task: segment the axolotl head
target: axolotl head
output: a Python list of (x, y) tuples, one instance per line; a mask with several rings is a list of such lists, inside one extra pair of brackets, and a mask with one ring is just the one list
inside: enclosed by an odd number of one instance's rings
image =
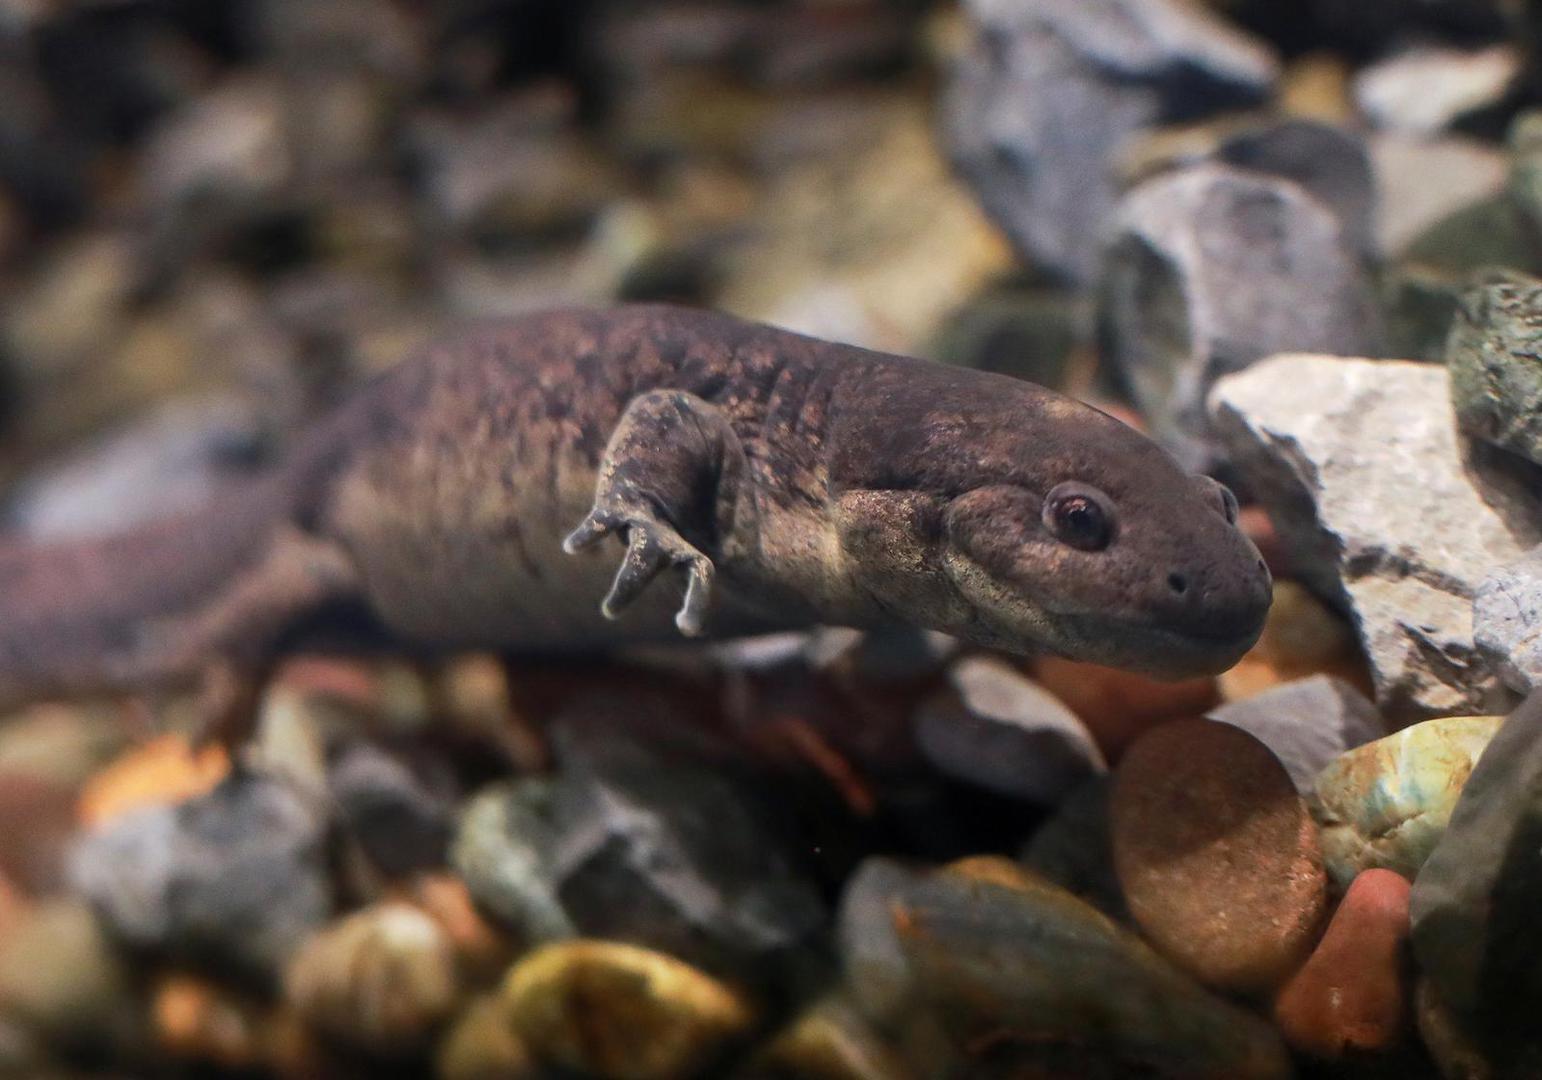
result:
[(869, 373), (864, 391), (873, 406), (832, 430), (832, 480), (839, 490), (836, 515), (843, 563), (861, 591), (883, 610), (983, 644), (1021, 652), (1048, 652), (1171, 677), (1220, 672), (1233, 665), (1259, 638), (1271, 599), (1271, 578), (1256, 547), (1238, 528), (1236, 499), (1209, 477), (1188, 474), (1157, 444), (1099, 410), (1019, 380), (954, 369), (905, 365)]

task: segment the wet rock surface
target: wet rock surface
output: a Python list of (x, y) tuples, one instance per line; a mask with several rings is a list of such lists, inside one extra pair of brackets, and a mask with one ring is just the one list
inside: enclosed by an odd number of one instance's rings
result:
[(1446, 365), (1451, 374), (1452, 400), (1461, 431), (1542, 464), (1542, 300), (1542, 279), (1516, 278), (1478, 286), (1463, 298), (1447, 344)]
[(1301, 578), (1322, 594), (1345, 606), (1353, 616), (1374, 677), (1378, 704), (1392, 721), (1463, 712), (1494, 712), (1511, 700), (1493, 668), (1472, 643), (1472, 596), (1491, 568), (1512, 560), (1535, 543), (1542, 526), (1530, 464), (1497, 459), (1461, 442), (1448, 404), (1449, 380), (1445, 370), (1428, 365), (1328, 357), (1281, 356), (1220, 383), (1211, 397), (1215, 423), (1237, 467), (1269, 509), (1285, 540), (1299, 556)]
[(1474, 635), (1476, 644), (1495, 665), (1502, 679), (1517, 692), (1526, 692), (1542, 684), (1542, 548), (1536, 548), (1516, 561), (1495, 569), (1480, 585), (1474, 598)]

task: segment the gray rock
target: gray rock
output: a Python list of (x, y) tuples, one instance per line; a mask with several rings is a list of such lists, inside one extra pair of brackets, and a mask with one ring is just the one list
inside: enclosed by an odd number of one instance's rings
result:
[(947, 776), (1011, 797), (1052, 804), (1081, 783), (1107, 769), (1100, 750), (1079, 718), (1059, 700), (1005, 661), (986, 657), (968, 657), (954, 664), (948, 673), (950, 687), (921, 704), (913, 719), (919, 748), (934, 767)]
[(889, 901), (920, 880), (920, 874), (893, 859), (870, 855), (848, 879), (837, 910), (835, 935), (846, 987), (855, 1004), (867, 1019), (884, 1029), (897, 1025), (913, 1000), (914, 988), (892, 918)]
[(671, 738), (665, 725), (642, 724), (650, 738), (638, 738), (635, 705), (612, 722), (581, 724), (564, 721), (554, 725), (553, 742), (561, 776), (554, 795), (552, 861), (561, 907), (582, 935), (631, 942), (664, 951), (710, 970), (763, 978), (769, 963), (785, 960), (827, 923), (825, 906), (748, 773), (732, 760), (710, 759), (683, 750), (697, 739), (686, 730)]
[(7, 503), (4, 524), (38, 541), (106, 535), (193, 509), (224, 485), (250, 472), (263, 451), (263, 426), (250, 404), (230, 395), (168, 402), (141, 418), (58, 459), (30, 470)]
[(415, 871), (443, 866), (450, 837), (453, 802), (453, 782), (428, 783), (423, 775), (432, 759), (421, 752), (413, 756), (416, 769), (378, 747), (365, 743), (356, 743), (346, 748), (329, 771), (328, 785), (340, 822), (373, 863), (389, 877), (403, 877)]
[(1171, 0), (973, 0), (969, 7), (978, 32), (957, 70), (945, 107), (953, 155), (985, 207), (1029, 263), (1073, 282), (1088, 283), (1096, 273), (1099, 249), (1117, 197), (1110, 159), (1132, 133), (1152, 124), (1255, 103), (1267, 97), (1277, 76), (1277, 63), (1267, 49), (1200, 8)]
[(1099, 317), (1105, 358), (1150, 421), (1153, 432), (1193, 468), (1211, 467), (1217, 459), (1205, 412), (1205, 397), (1216, 380), (1282, 350), (1309, 350), (1350, 354), (1376, 354), (1380, 338), (1369, 283), (1337, 218), (1292, 182), (1208, 163), (1155, 178), (1132, 191), (1121, 204), (1102, 282)]
[(1376, 127), (1416, 134), (1435, 134), (1458, 125), (1461, 121), (1499, 109), (1512, 92), (1523, 68), (1520, 50), (1507, 44), (1475, 50), (1425, 46), (1400, 52), (1363, 68), (1354, 79), (1354, 96), (1359, 109)]
[(1515, 559), (1542, 537), (1542, 510), (1535, 497), (1539, 477), (1529, 463), (1460, 438), (1449, 408), (1448, 373), (1439, 365), (1286, 354), (1219, 382), (1210, 400), (1217, 430), (1244, 480), (1264, 504), (1307, 585), (1351, 615), (1371, 666), (1379, 707), (1393, 724), (1437, 716), (1504, 712), (1510, 700), (1490, 662), (1478, 653), (1473, 643), (1472, 598), (1477, 586), (1493, 567)]
[(1237, 726), (1262, 741), (1282, 762), (1299, 792), (1308, 795), (1318, 774), (1340, 754), (1386, 735), (1386, 727), (1374, 705), (1351, 685), (1329, 675), (1318, 675), (1270, 688), (1254, 696), (1225, 704), (1207, 714), (1208, 718)]
[(1462, 431), (1542, 464), (1542, 280), (1514, 275), (1506, 279), (1479, 283), (1464, 295), (1450, 333), (1446, 356), (1453, 405)]
[(1378, 195), (1376, 230), (1380, 251), (1398, 253), (1425, 230), (1462, 207), (1495, 196), (1504, 189), (1507, 171), (1506, 157), (1491, 144), (1463, 136), (1419, 137), (1395, 133), (1377, 133), (1368, 140)]
[(1533, 694), (1501, 727), (1467, 779), (1444, 834), (1416, 878), (1411, 897), (1412, 939), (1420, 971), (1430, 979), (1441, 1001), (1473, 1024), (1472, 1032), (1495, 1059), (1495, 1076), (1534, 1075), (1515, 1071), (1511, 1056), (1537, 1049), (1536, 1014), (1542, 1006), (1542, 972), (1535, 960), (1542, 951), (1542, 923), (1535, 917), (1542, 900), (1542, 706), (1542, 694)]
[(1507, 191), (1510, 197), (1533, 228), (1542, 228), (1542, 109), (1532, 109), (1518, 115), (1510, 126), (1507, 137), (1509, 160)]
[(557, 897), (551, 854), (555, 834), (551, 819), (554, 781), (541, 777), (530, 777), (485, 788), (465, 804), (451, 850), (451, 863), (480, 907), (516, 932), (522, 941), (531, 945), (576, 936), (577, 932)]
[(921, 1000), (937, 1014), (972, 1066), (962, 1075), (1178, 1075), (1194, 1077), (1281, 1078), (1291, 1075), (1289, 1059), (1277, 1034), (1263, 1020), (1206, 992), (1130, 933), (1075, 897), (998, 859), (980, 857), (931, 873), (890, 899), (890, 915)]
[(1502, 679), (1514, 690), (1523, 693), (1542, 686), (1542, 547), (1537, 547), (1517, 560), (1494, 571), (1480, 584), (1474, 599), (1474, 637), (1478, 648), (1496, 667)]
[(153, 807), (125, 814), (83, 837), (71, 853), (72, 887), (92, 904), (112, 934), (130, 944), (187, 959), (233, 965), (256, 977), (275, 977), (296, 947), (331, 915), (331, 900), (325, 841), (327, 821), (319, 807), (282, 784), (256, 775), (236, 773), (209, 794), (172, 807)]
[(1107, 776), (1100, 776), (1086, 782), (1069, 794), (1032, 836), (1018, 860), (1029, 869), (1094, 906), (1114, 919), (1128, 922), (1130, 917), (1113, 862), (1108, 806), (1110, 785)]

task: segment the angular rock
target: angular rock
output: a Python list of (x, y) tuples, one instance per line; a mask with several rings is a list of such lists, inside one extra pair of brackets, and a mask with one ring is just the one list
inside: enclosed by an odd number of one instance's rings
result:
[(543, 777), (529, 777), (485, 788), (464, 805), (449, 859), (477, 903), (529, 945), (576, 936), (577, 931), (558, 900), (551, 851), (556, 836), (552, 818), (553, 782)]
[(1221, 706), (1206, 715), (1210, 719), (1230, 724), (1248, 732), (1270, 749), (1285, 767), (1299, 793), (1308, 794), (1321, 771), (1340, 754), (1385, 735), (1385, 726), (1374, 705), (1352, 686), (1332, 676), (1318, 675), (1269, 688), (1259, 694)]
[(1445, 832), (1450, 815), (1465, 782), (1499, 726), (1499, 717), (1452, 717), (1420, 723), (1340, 756), (1317, 777), (1309, 806), (1322, 831), (1322, 844), (1328, 872), (1338, 888), (1344, 890), (1359, 873), (1371, 868), (1387, 868), (1413, 879)]
[(1285, 349), (1369, 355), (1378, 353), (1380, 337), (1369, 284), (1352, 243), (1333, 214), (1293, 182), (1207, 163), (1156, 178), (1131, 191), (1119, 208), (1101, 287), (1099, 316), (1103, 355), (1150, 423), (1153, 432), (1193, 468), (1209, 467), (1219, 460), (1205, 412), (1206, 396), (1217, 380)]
[(1364, 67), (1355, 77), (1354, 92), (1359, 110), (1377, 127), (1423, 135), (1436, 134), (1482, 115), (1498, 112), (1514, 91), (1524, 63), (1519, 49), (1509, 45), (1497, 45), (1482, 49), (1468, 50), (1427, 46), (1403, 51)]
[(1377, 231), (1379, 251), (1398, 254), (1426, 230), (1459, 209), (1501, 193), (1506, 185), (1507, 163), (1504, 155), (1490, 143), (1463, 136), (1417, 137), (1391, 133), (1378, 133), (1369, 140), (1376, 189), (1379, 193)]
[(1498, 452), (1462, 443), (1449, 410), (1448, 374), (1442, 367), (1423, 364), (1287, 354), (1220, 382), (1210, 400), (1216, 428), (1238, 469), (1269, 511), (1286, 545), (1297, 554), (1299, 575), (1318, 593), (1351, 613), (1370, 664), (1379, 707), (1393, 724), (1432, 716), (1503, 711), (1509, 699), (1492, 666), (1473, 645), (1472, 596), (1491, 568), (1512, 560), (1542, 539), (1542, 507), (1535, 498), (1539, 476), (1528, 462), (1499, 460)]
[[(346, 748), (329, 771), (329, 789), (341, 823), (379, 869), (391, 877), (403, 877), (413, 872), (443, 866), (450, 838), (453, 793), (437, 789), (400, 759), (368, 743), (356, 743)], [(427, 755), (415, 755), (415, 763), (422, 762)]]
[(670, 749), (662, 726), (651, 731), (647, 741), (629, 732), (636, 719), (625, 713), (626, 725), (605, 722), (586, 732), (575, 723), (558, 723), (553, 736), (561, 775), (554, 797), (552, 862), (561, 907), (581, 934), (647, 945), (709, 969), (765, 975), (768, 963), (788, 958), (827, 922), (825, 905), (753, 783), (729, 761), (707, 764)]
[(1096, 273), (1099, 252), (1116, 200), (1112, 155), (1135, 132), (1148, 125), (1255, 103), (1267, 96), (1277, 76), (1277, 63), (1264, 47), (1199, 8), (1170, 0), (1075, 0), (975, 0), (969, 5), (976, 27), (975, 38), (957, 71), (944, 109), (954, 159), (1027, 263), (1083, 285)]
[(737, 991), (671, 956), (616, 942), (580, 940), (543, 946), (521, 959), (511, 970), (501, 991), (507, 1020), (538, 1056), (558, 1065), (590, 1075), (623, 1077), (627, 1080), (665, 1080), (701, 1074), (734, 1041), (746, 1035), (754, 1020), (754, 1008)]
[(931, 764), (944, 774), (1007, 796), (1055, 805), (1069, 790), (1106, 769), (1102, 755), (1081, 721), (1064, 704), (1004, 660), (972, 656), (954, 664), (949, 673), (950, 688), (923, 703), (914, 716), (917, 743)]
[(1311, 952), (1327, 911), (1327, 889), (1316, 829), (1286, 770), (1262, 742), (1233, 725), (1198, 719), (1163, 724), (1131, 747), (1114, 774), (1109, 811), (1113, 862), (1134, 920), (1159, 951), (1206, 984), (1233, 992), (1262, 993), (1276, 988)]
[(1357, 876), (1333, 916), (1323, 938), (1306, 963), (1283, 988), (1274, 1005), (1275, 1022), (1293, 1047), (1324, 1061), (1389, 1053), (1407, 1037), (1413, 997), (1413, 972), (1405, 957), (1409, 933), (1409, 881), (1393, 871), (1372, 869)]
[(890, 900), (891, 916), (918, 994), (941, 1018), (958, 1047), (972, 1059), (970, 1075), (1177, 1075), (1188, 1077), (1285, 1077), (1291, 1071), (1277, 1035), (1259, 1019), (1208, 994), (1137, 939), (1079, 900), (1002, 860), (982, 857), (927, 875)]
[(1540, 1042), (1534, 1018), (1542, 1004), (1542, 971), (1535, 961), (1542, 952), (1542, 925), (1536, 917), (1542, 898), (1542, 732), (1542, 694), (1535, 693), (1504, 722), (1468, 778), (1445, 831), (1415, 881), (1411, 900), (1414, 950), (1421, 971), (1429, 978), (1440, 1001), (1448, 1005), (1495, 1060), (1497, 1076), (1531, 1075), (1516, 1068), (1529, 1057), (1534, 1069)]
[(1474, 637), (1478, 648), (1496, 667), (1502, 679), (1514, 690), (1524, 693), (1542, 685), (1542, 547), (1538, 547), (1519, 559), (1495, 570), (1480, 584), (1474, 599)]
[(1477, 285), (1463, 296), (1450, 333), (1445, 357), (1450, 376), (1451, 397), (1461, 431), (1542, 464), (1542, 280), (1509, 274), (1505, 280), (1493, 280)]
[(236, 773), (208, 795), (171, 807), (153, 807), (126, 814), (85, 835), (70, 855), (74, 889), (91, 902), (111, 932), (129, 944), (192, 959), (229, 964), (257, 977), (273, 977), (306, 936), (325, 921), (331, 909), (324, 812), (285, 785), (257, 775)]

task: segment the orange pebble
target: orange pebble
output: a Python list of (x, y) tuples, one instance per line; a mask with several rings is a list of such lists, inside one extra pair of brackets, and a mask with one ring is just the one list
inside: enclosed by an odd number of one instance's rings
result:
[(77, 802), (77, 818), (83, 827), (90, 828), (130, 811), (148, 806), (173, 805), (209, 792), (228, 775), (230, 768), (229, 756), (221, 746), (209, 745), (195, 752), (184, 737), (168, 734), (137, 746), (118, 758), (86, 783)]
[(1032, 672), (1039, 683), (1076, 713), (1090, 731), (1107, 760), (1115, 762), (1125, 748), (1146, 730), (1165, 721), (1202, 715), (1219, 701), (1215, 679), (1207, 678), (1168, 682), (1100, 665), (1047, 656), (1035, 659)]
[(1408, 1030), (1412, 984), (1407, 954), (1410, 921), (1409, 902), (1411, 887), (1406, 879), (1389, 869), (1369, 869), (1356, 876), (1315, 951), (1279, 994), (1274, 1007), (1275, 1022), (1293, 1048), (1320, 1059), (1337, 1060), (1348, 1054), (1382, 1053), (1395, 1049)]
[(437, 922), (447, 935), (462, 972), (474, 981), (491, 983), (502, 973), (514, 956), (513, 943), (481, 915), (462, 880), (449, 872), (422, 875), (412, 885), (407, 897)]
[(162, 1052), (173, 1059), (207, 1063), (227, 1069), (250, 1069), (261, 1063), (265, 1053), (265, 1023), (260, 1011), (249, 1003), (232, 998), (217, 986), (191, 976), (174, 974), (164, 978), (155, 990), (151, 1010), (155, 1040)]

